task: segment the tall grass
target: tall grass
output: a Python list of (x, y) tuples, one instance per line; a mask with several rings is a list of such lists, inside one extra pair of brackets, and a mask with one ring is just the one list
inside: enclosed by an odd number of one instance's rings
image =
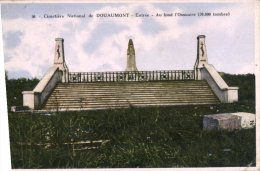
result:
[[(112, 168), (119, 168), (126, 167), (130, 168), (143, 167), (209, 167), (240, 166), (255, 165), (255, 129), (228, 131), (202, 131), (202, 121), (203, 115), (225, 112), (235, 112), (239, 111), (250, 112), (255, 112), (255, 108), (254, 104), (248, 103), (235, 103), (231, 104), (184, 106), (135, 108), (119, 109), (73, 112), (62, 112), (40, 114), (30, 113), (9, 113), (9, 119), (12, 165), (13, 168)], [(75, 144), (78, 142), (91, 142), (84, 144)], [(99, 140), (107, 143), (93, 143)]]

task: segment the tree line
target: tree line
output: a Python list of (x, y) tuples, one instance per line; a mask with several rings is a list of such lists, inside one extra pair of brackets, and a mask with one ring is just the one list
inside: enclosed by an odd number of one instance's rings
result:
[(38, 78), (33, 78), (31, 79), (27, 78), (9, 79), (8, 76), (7, 71), (5, 74), (6, 88), (7, 96), (7, 100), (8, 110), (12, 109), (11, 108), (11, 106), (22, 106), (23, 104), (23, 97), (22, 92), (25, 91), (32, 91), (37, 84), (38, 84), (39, 80)]
[(255, 102), (255, 75), (253, 74), (239, 74), (237, 75), (224, 73), (220, 73), (222, 77), (226, 82), (229, 86), (235, 86), (239, 87), (238, 93), (239, 99), (239, 101), (244, 102)]

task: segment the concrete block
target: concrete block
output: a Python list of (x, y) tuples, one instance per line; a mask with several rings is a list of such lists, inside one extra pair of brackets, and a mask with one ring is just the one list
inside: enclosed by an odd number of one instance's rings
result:
[(254, 128), (256, 121), (256, 119), (255, 114), (243, 112), (238, 112), (236, 113), (225, 113), (219, 114), (205, 115), (203, 119), (203, 129), (207, 130), (218, 129), (226, 129), (230, 130), (239, 129), (243, 129)]
[(218, 130), (225, 129), (229, 130), (240, 129), (241, 127), (241, 117), (236, 115), (233, 115), (229, 113), (226, 113), (222, 114), (217, 114), (209, 115), (205, 115), (203, 119), (203, 129), (208, 130), (214, 130), (214, 129)]

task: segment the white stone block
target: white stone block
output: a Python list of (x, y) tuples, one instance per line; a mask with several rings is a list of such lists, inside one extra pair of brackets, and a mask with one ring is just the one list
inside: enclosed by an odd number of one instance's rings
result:
[(256, 120), (255, 114), (243, 112), (239, 112), (235, 113), (231, 113), (234, 115), (242, 117), (241, 118), (241, 127), (244, 128), (253, 128), (255, 126)]

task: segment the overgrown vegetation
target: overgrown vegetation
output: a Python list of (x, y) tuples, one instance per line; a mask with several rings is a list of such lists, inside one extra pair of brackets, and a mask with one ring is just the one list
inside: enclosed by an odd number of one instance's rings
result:
[[(237, 80), (237, 75), (222, 76), (230, 86), (236, 86), (240, 87), (240, 98), (241, 102), (230, 104), (154, 107), (115, 109), (105, 110), (53, 113), (15, 113), (9, 112), (9, 121), (12, 167), (15, 168), (94, 168), (151, 167), (217, 167), (240, 166), (254, 166), (256, 154), (255, 151), (255, 129), (228, 131), (204, 131), (202, 128), (202, 121), (203, 115), (208, 114), (231, 112), (250, 112), (255, 113), (254, 95), (254, 89), (251, 84), (255, 77), (250, 75), (243, 77), (244, 81)], [(18, 80), (8, 80), (7, 85), (8, 98), (16, 97), (24, 90), (32, 90), (39, 80), (26, 80), (22, 81)], [(8, 106), (20, 105), (21, 101), (19, 102), (8, 99)]]
[[(12, 164), (13, 168), (80, 168), (85, 167), (89, 168), (126, 167), (186, 167), (231, 166), (246, 166), (250, 164), (255, 165), (255, 130), (251, 129), (247, 130), (206, 132), (202, 130), (202, 121), (203, 115), (213, 113), (242, 111), (249, 112), (254, 112), (254, 106), (251, 104), (221, 104), (219, 105), (184, 106), (162, 107), (134, 108), (78, 112), (53, 113), (52, 115), (47, 114), (23, 113), (10, 113), (9, 118)], [(73, 145), (68, 143), (73, 143), (91, 141), (96, 141), (105, 139), (107, 143), (99, 145), (97, 149), (90, 149), (88, 144)]]

